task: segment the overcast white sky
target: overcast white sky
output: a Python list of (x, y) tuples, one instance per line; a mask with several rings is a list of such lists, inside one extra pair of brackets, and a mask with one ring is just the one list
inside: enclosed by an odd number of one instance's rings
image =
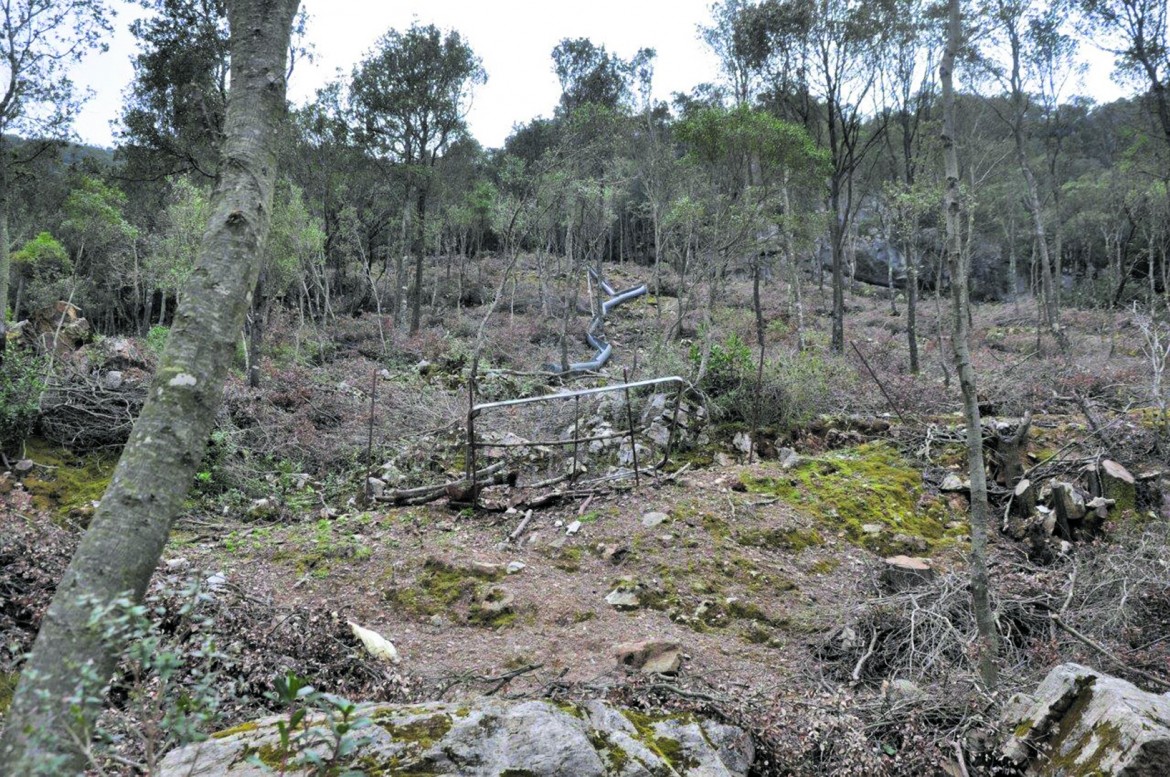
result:
[[(477, 89), (468, 119), (473, 135), (486, 147), (501, 146), (515, 122), (523, 123), (537, 115), (551, 115), (560, 93), (550, 55), (557, 42), (566, 37), (586, 37), (627, 59), (643, 46), (657, 49), (655, 92), (660, 99), (717, 77), (717, 61), (697, 39), (696, 25), (707, 22), (709, 0), (587, 0), (583, 2), (558, 2), (554, 0), (301, 0), (310, 16), (308, 38), (317, 51), (315, 64), (299, 63), (290, 83), (290, 99), (302, 104), (340, 68), (346, 75), (389, 28), (405, 29), (413, 20), (459, 31), (469, 42), (488, 74), (488, 82)], [(96, 93), (76, 123), (77, 132), (86, 142), (108, 146), (113, 144), (109, 123), (121, 112), (122, 94), (134, 75), (129, 61), (136, 49), (128, 24), (143, 12), (120, 1), (116, 35), (107, 53), (90, 57), (74, 78), (92, 87)]]
[[(389, 28), (405, 29), (414, 20), (461, 32), (482, 59), (489, 81), (477, 90), (468, 119), (473, 135), (486, 147), (500, 147), (515, 123), (524, 123), (535, 116), (551, 114), (561, 92), (552, 69), (551, 50), (564, 37), (586, 37), (627, 59), (641, 47), (656, 48), (655, 96), (663, 100), (676, 91), (687, 91), (700, 82), (718, 80), (718, 62), (697, 37), (697, 25), (708, 23), (710, 0), (505, 0), (301, 0), (310, 16), (308, 38), (316, 48), (316, 63), (299, 63), (290, 85), (290, 98), (299, 105), (340, 69), (346, 74)], [(115, 22), (116, 34), (107, 53), (91, 56), (75, 74), (75, 81), (93, 88), (94, 95), (75, 125), (84, 142), (112, 147), (111, 121), (121, 113), (122, 95), (133, 77), (131, 62), (136, 43), (129, 31), (130, 22), (144, 12), (135, 5), (115, 0), (119, 13)], [(1101, 101), (1113, 100), (1124, 92), (1109, 83), (1109, 59), (1098, 56), (1090, 72), (1088, 92)]]

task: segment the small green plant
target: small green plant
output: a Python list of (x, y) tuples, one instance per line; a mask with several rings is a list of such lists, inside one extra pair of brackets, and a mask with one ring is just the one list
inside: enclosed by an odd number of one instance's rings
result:
[[(705, 374), (699, 388), (709, 395), (717, 397), (736, 391), (754, 373), (752, 351), (734, 331), (723, 343), (716, 343), (712, 345)], [(689, 357), (694, 367), (698, 367), (701, 360), (701, 351), (698, 344), (693, 344), (690, 350)]]
[(370, 718), (357, 714), (357, 705), (339, 696), (319, 692), (304, 678), (291, 673), (274, 681), (274, 691), (266, 695), (270, 700), (288, 708), (287, 718), (276, 723), (280, 743), (274, 747), (262, 748), (249, 759), (254, 765), (276, 769), (282, 776), (292, 769), (310, 768), (310, 774), (329, 777), (364, 774), (353, 766), (356, 753), (370, 739), (358, 733), (372, 725)]
[[(48, 775), (71, 773), (65, 756), (48, 755), (63, 750), (59, 737), (68, 737), (69, 747), (80, 747), (88, 770), (104, 774), (133, 765), (135, 773), (155, 774), (164, 754), (174, 747), (206, 739), (208, 731), (218, 719), (221, 701), (235, 696), (236, 686), (222, 671), (231, 661), (215, 646), (204, 607), (211, 600), (195, 580), (183, 588), (167, 587), (154, 590), (142, 604), (133, 602), (128, 592), (105, 603), (88, 594), (77, 601), (88, 613), (86, 629), (118, 657), (118, 673), (112, 682), (124, 697), (119, 706), (134, 723), (133, 728), (110, 730), (111, 721), (100, 716), (110, 681), (88, 665), (76, 670), (74, 690), (66, 700), (71, 711), (62, 726), (32, 733), (35, 762), (17, 764), (11, 774)], [(128, 736), (134, 740), (141, 761), (135, 762), (113, 753), (115, 744), (124, 754)]]
[(147, 348), (156, 358), (160, 357), (166, 345), (169, 334), (169, 328), (162, 325), (156, 325), (151, 327), (146, 336), (146, 344)]
[(44, 386), (43, 379), (44, 361), (41, 357), (19, 348), (9, 348), (0, 362), (0, 452), (14, 452), (33, 431), (40, 411), (40, 397)]

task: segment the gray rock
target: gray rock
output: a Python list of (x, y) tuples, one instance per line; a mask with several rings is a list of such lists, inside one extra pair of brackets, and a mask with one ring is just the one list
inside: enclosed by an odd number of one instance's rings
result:
[(1011, 733), (1002, 749), (1004, 756), (1031, 777), (1055, 777), (1066, 774), (1125, 775), (1129, 777), (1153, 777), (1170, 773), (1170, 697), (1144, 691), (1125, 681), (1075, 663), (1067, 663), (1054, 668), (1031, 695), (1018, 694), (1008, 702), (1001, 717), (1002, 726)]
[(796, 451), (791, 448), (784, 447), (779, 450), (777, 456), (781, 469), (786, 470), (795, 467), (800, 461), (800, 456)]
[(734, 435), (733, 442), (733, 447), (738, 451), (744, 454), (748, 454), (752, 448), (752, 438), (747, 432), (738, 432)]
[(672, 674), (677, 672), (681, 664), (681, 648), (677, 642), (662, 640), (645, 640), (620, 644), (613, 650), (619, 666), (649, 674)]
[(964, 481), (960, 476), (954, 473), (948, 473), (940, 486), (940, 492), (967, 492), (970, 488), (969, 482)]
[(640, 605), (640, 600), (635, 591), (616, 589), (608, 594), (605, 598), (605, 601), (616, 609), (621, 610), (630, 610), (637, 609)]
[[(618, 463), (622, 466), (628, 466), (634, 464), (634, 455), (628, 440), (622, 443), (618, 453)], [(636, 446), (639, 467), (645, 467), (652, 464), (652, 455), (649, 448), (639, 442)]]
[(106, 389), (111, 390), (117, 390), (123, 385), (123, 372), (115, 370), (106, 373), (103, 379), (103, 384)]
[(510, 575), (518, 573), (527, 567), (525, 563), (518, 561), (512, 561), (507, 564), (506, 569), (506, 573)]
[[(650, 715), (630, 712), (597, 700), (579, 704), (556, 704), (541, 700), (513, 702), (485, 698), (470, 702), (435, 702), (418, 705), (362, 704), (356, 712), (374, 723), (359, 732), (370, 740), (356, 751), (351, 763), (379, 772), (490, 777), (506, 774), (539, 776), (570, 775), (577, 777), (629, 777), (652, 774), (685, 774), (695, 777), (744, 777), (754, 761), (754, 748), (749, 734), (742, 729), (689, 715)], [(257, 777), (272, 771), (249, 763), (248, 754), (271, 753), (280, 746), (277, 725), (286, 716), (273, 716), (217, 734), (207, 741), (175, 750), (165, 756), (158, 777)], [(313, 751), (325, 758), (330, 738), (323, 717), (310, 718), (309, 725), (327, 740)], [(313, 769), (305, 767), (287, 770), (288, 775), (308, 775)], [(663, 753), (662, 742), (670, 740), (669, 759)]]
[(667, 521), (669, 517), (666, 513), (656, 511), (643, 513), (641, 521), (643, 526), (647, 528), (653, 528)]
[(647, 437), (659, 447), (665, 449), (670, 440), (670, 431), (669, 427), (660, 422), (654, 421), (649, 427), (646, 433)]
[(269, 498), (261, 498), (253, 501), (248, 512), (249, 516), (255, 518), (264, 518), (269, 517), (275, 514), (277, 510), (277, 506), (274, 500)]
[(579, 532), (582, 526), (581, 520), (574, 520), (567, 526), (566, 531), (566, 535), (573, 535)]
[(369, 477), (367, 480), (367, 486), (369, 494), (373, 497), (380, 497), (384, 494), (387, 485), (385, 481), (379, 478)]

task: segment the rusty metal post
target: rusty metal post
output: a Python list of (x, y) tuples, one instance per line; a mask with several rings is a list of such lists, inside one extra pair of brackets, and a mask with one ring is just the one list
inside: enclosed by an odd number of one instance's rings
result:
[(478, 412), (475, 406), (475, 390), (476, 372), (473, 368), (469, 374), (468, 392), (469, 396), (469, 407), (467, 419), (467, 453), (466, 457), (467, 471), (467, 478), (470, 482), (471, 503), (473, 507), (478, 503), (477, 485), (477, 474), (475, 432), (475, 418)]
[(364, 506), (368, 506), (372, 501), (372, 489), (371, 482), (373, 469), (372, 446), (374, 423), (375, 401), (379, 374), (377, 369), (373, 369), (370, 397), (367, 450), (367, 472), (363, 491), (364, 501)]
[(623, 367), (623, 383), (625, 384), (624, 391), (629, 429), (629, 435), (631, 446), (631, 450), (633, 461), (636, 487), (640, 487), (640, 480), (639, 463), (636, 445), (635, 431), (628, 382), (628, 370)]
[(574, 396), (574, 419), (573, 442), (573, 456), (571, 477), (570, 482), (575, 481), (577, 472), (578, 460), (579, 428), (579, 396)]
[(678, 390), (676, 394), (670, 429), (665, 453), (661, 463), (658, 469), (663, 469), (668, 464), (676, 434), (679, 411), (685, 386), (685, 384), (680, 383)]

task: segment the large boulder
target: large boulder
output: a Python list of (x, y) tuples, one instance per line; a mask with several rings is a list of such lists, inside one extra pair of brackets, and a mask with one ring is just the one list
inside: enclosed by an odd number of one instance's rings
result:
[[(372, 774), (461, 775), (467, 777), (500, 777), (504, 775), (598, 777), (675, 774), (697, 777), (730, 777), (746, 775), (755, 754), (750, 736), (741, 729), (685, 714), (646, 715), (594, 701), (578, 705), (537, 700), (513, 702), (484, 698), (466, 704), (438, 702), (418, 705), (363, 704), (356, 713), (370, 719), (373, 725), (354, 733), (369, 739), (348, 762)], [(261, 776), (293, 759), (282, 751), (277, 724), (287, 716), (273, 716), (216, 734), (209, 740), (173, 751), (164, 759), (158, 777)], [(314, 751), (324, 758), (335, 741), (321, 717), (309, 723), (323, 733)], [(282, 772), (292, 775), (307, 775), (312, 770), (306, 767)]]
[(20, 322), (13, 329), (18, 330), (25, 344), (42, 354), (54, 349), (58, 355), (69, 355), (91, 339), (92, 334), (89, 322), (81, 316), (81, 308), (62, 300), (33, 312), (27, 321)]
[(1159, 777), (1170, 773), (1170, 696), (1146, 692), (1128, 682), (1074, 663), (1067, 663), (1053, 669), (1032, 695), (1018, 695), (1009, 702), (1001, 719), (1005, 728), (1011, 732), (1003, 748), (1003, 755), (1031, 777), (1056, 777), (1075, 774), (1135, 777)]

